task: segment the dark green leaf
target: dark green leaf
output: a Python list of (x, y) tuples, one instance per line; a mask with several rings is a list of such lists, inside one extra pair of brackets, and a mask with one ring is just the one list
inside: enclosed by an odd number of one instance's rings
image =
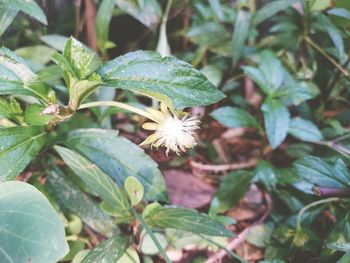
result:
[(15, 9), (24, 13), (34, 18), (40, 22), (46, 25), (47, 25), (47, 20), (45, 14), (38, 4), (33, 0), (11, 0), (9, 4), (9, 0), (0, 0), (0, 3), (7, 4), (11, 6), (11, 8)]
[(272, 17), (277, 13), (286, 9), (293, 4), (299, 1), (300, 0), (277, 0), (267, 4), (259, 10), (258, 10), (253, 19), (253, 25), (257, 25)]
[(243, 170), (238, 172), (232, 172), (226, 176), (222, 177), (220, 185), (215, 195), (219, 202), (218, 212), (224, 212), (233, 207), (244, 195), (250, 184), (252, 177), (252, 173)]
[(68, 245), (65, 239), (65, 235), (64, 226), (56, 212), (42, 193), (32, 186), (26, 183), (13, 181), (0, 184), (0, 261), (3, 263), (27, 262), (29, 261), (39, 263), (55, 263), (68, 253)]
[(163, 207), (162, 209), (158, 210), (150, 216), (145, 218), (145, 222), (152, 227), (167, 228), (171, 228), (201, 234), (217, 236), (224, 236), (231, 237), (233, 236), (232, 232), (227, 229), (222, 225), (212, 220), (206, 215), (193, 210), (175, 207)]
[(81, 263), (88, 263), (117, 262), (123, 255), (127, 249), (129, 245), (129, 240), (125, 237), (120, 236), (116, 236), (104, 241), (103, 241), (96, 247), (88, 253), (86, 257), (85, 256)]
[(48, 177), (47, 186), (50, 194), (52, 194), (59, 205), (62, 206), (80, 217), (82, 221), (95, 231), (105, 236), (109, 237), (118, 231), (118, 229), (113, 219), (104, 213), (104, 211), (99, 207), (98, 203), (88, 196), (72, 182), (68, 178), (67, 176), (63, 175), (61, 171), (52, 171)]
[(117, 58), (105, 64), (99, 71), (106, 85), (129, 90), (163, 101), (169, 106), (173, 106), (178, 109), (198, 105), (205, 105), (214, 103), (222, 99), (224, 96), (213, 84), (208, 81), (204, 74), (195, 69), (189, 64), (172, 57), (168, 57), (162, 58), (157, 52), (147, 51), (136, 51)]
[(256, 182), (262, 183), (266, 188), (270, 192), (276, 189), (277, 182), (278, 180), (276, 175), (275, 168), (269, 162), (261, 160), (262, 161), (259, 161), (256, 168), (254, 172), (254, 176), (253, 181)]
[(38, 126), (26, 126), (22, 127), (0, 128), (0, 181), (12, 180), (23, 171), (23, 170), (28, 164), (39, 152), (44, 146), (47, 140), (47, 134), (44, 127)]
[(211, 114), (211, 116), (225, 126), (234, 128), (237, 127), (258, 127), (258, 124), (254, 117), (248, 112), (239, 108), (238, 108), (227, 106), (214, 110)]
[(289, 126), (290, 119), (290, 115), (288, 109), (278, 101), (273, 99), (269, 99), (265, 101), (261, 108), (263, 112), (264, 116), (265, 127), (268, 139), (270, 144), (273, 149), (277, 148), (283, 141), (286, 138)]
[(160, 171), (157, 167), (158, 165), (148, 156), (144, 152), (141, 148), (123, 137), (117, 136), (117, 132), (109, 130), (87, 129), (71, 131), (64, 142), (65, 145), (77, 151), (95, 163), (106, 173), (111, 177), (122, 187), (126, 178), (129, 176), (134, 176), (139, 180), (145, 189), (145, 197), (150, 200), (154, 200), (167, 201), (166, 187)]
[(140, 5), (139, 1), (133, 0), (115, 0), (115, 4), (116, 3), (118, 7), (138, 20), (146, 26), (152, 29), (156, 27), (159, 22), (162, 15), (161, 7), (160, 7), (159, 3), (155, 0), (144, 0), (142, 1), (142, 5)]
[(295, 137), (303, 141), (310, 142), (317, 142), (322, 140), (323, 139), (323, 135), (322, 134), (315, 124), (310, 121), (297, 117), (292, 119), (290, 123), (288, 132)]
[(251, 16), (249, 12), (242, 10), (238, 12), (235, 22), (233, 35), (232, 44), (232, 55), (233, 65), (234, 67), (237, 63), (241, 55), (242, 51), (244, 47), (245, 40), (247, 39), (249, 33)]
[(65, 162), (73, 171), (76, 175), (80, 177), (87, 187), (92, 193), (96, 193), (99, 197), (110, 205), (114, 209), (119, 212), (121, 218), (127, 218), (130, 214), (129, 210), (130, 208), (130, 204), (127, 197), (124, 192), (120, 189), (118, 187), (109, 176), (104, 173), (93, 163), (83, 157), (79, 154), (73, 151), (63, 147), (55, 146), (56, 151), (58, 152)]

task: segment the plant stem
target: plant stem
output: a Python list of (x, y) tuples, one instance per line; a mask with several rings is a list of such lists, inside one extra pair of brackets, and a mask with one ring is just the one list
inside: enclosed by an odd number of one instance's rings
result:
[(97, 101), (88, 103), (81, 104), (78, 108), (78, 110), (83, 109), (95, 107), (104, 106), (116, 107), (122, 109), (141, 115), (155, 122), (157, 122), (156, 121), (151, 114), (146, 111), (136, 107), (132, 106), (128, 104), (114, 101)]
[(142, 217), (133, 209), (132, 208), (132, 212), (137, 220), (139, 221), (144, 228), (147, 233), (151, 238), (156, 246), (159, 252), (162, 256), (166, 262), (167, 263), (171, 263), (171, 261), (162, 247), (155, 236), (153, 232), (144, 221)]
[(326, 187), (322, 187), (318, 186), (320, 187), (315, 187), (312, 189), (317, 195), (325, 197), (333, 196), (334, 197), (350, 197), (350, 189), (348, 188), (342, 188)]
[(310, 38), (307, 36), (303, 39), (305, 39), (306, 43), (309, 43), (308, 44), (319, 52), (335, 66), (343, 75), (349, 79), (350, 79), (350, 73), (345, 69), (335, 60), (330, 56), (319, 46)]
[(240, 256), (233, 252), (228, 250), (225, 246), (223, 246), (220, 244), (204, 236), (199, 234), (199, 236), (208, 242), (220, 248), (221, 249), (225, 250), (231, 257), (235, 258), (241, 262), (243, 263), (247, 263), (247, 261), (240, 257)]
[(301, 229), (301, 219), (305, 211), (315, 206), (317, 206), (326, 203), (338, 201), (341, 199), (337, 197), (332, 197), (330, 198), (324, 199), (316, 201), (307, 205), (300, 210), (297, 217), (296, 227), (296, 231), (300, 231)]

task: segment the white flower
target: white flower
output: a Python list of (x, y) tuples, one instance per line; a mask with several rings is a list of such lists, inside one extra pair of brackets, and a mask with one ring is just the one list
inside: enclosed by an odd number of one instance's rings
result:
[(157, 147), (164, 146), (166, 149), (166, 155), (171, 150), (178, 154), (187, 150), (193, 147), (197, 144), (194, 137), (195, 133), (194, 131), (199, 128), (199, 124), (200, 122), (197, 117), (188, 117), (186, 114), (183, 118), (178, 115), (185, 114), (184, 112), (178, 113), (171, 113), (162, 102), (160, 106), (160, 111), (150, 108), (146, 109), (149, 114), (152, 115), (152, 120), (155, 122), (147, 122), (142, 125), (143, 129), (155, 131), (155, 133), (151, 135), (144, 141), (139, 145), (143, 145), (150, 144), (152, 148), (152, 146)]

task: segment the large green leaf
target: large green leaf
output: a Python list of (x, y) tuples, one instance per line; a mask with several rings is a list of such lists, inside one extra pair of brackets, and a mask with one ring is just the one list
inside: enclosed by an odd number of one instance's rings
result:
[(231, 128), (240, 127), (258, 127), (258, 124), (254, 117), (248, 112), (239, 108), (238, 108), (227, 106), (216, 109), (211, 114), (212, 117), (224, 125), (228, 127), (233, 127)]
[(141, 22), (141, 23), (150, 28), (155, 28), (159, 22), (162, 15), (161, 7), (157, 1), (158, 0), (145, 0), (141, 1), (133, 0), (115, 0), (115, 2), (120, 9), (121, 9)]
[(99, 73), (102, 77), (106, 86), (120, 88), (129, 90), (164, 101), (169, 106), (173, 106), (176, 108), (183, 108), (198, 105), (205, 105), (215, 103), (225, 96), (199, 71), (195, 69), (189, 64), (172, 57), (168, 57), (162, 58), (157, 52), (149, 51), (136, 51), (117, 58), (107, 63), (99, 69)]
[(123, 255), (127, 249), (129, 245), (129, 240), (125, 237), (120, 236), (116, 236), (104, 241), (103, 241), (96, 247), (88, 253), (81, 263), (90, 263), (107, 262), (105, 263), (113, 262), (117, 262)]
[(40, 22), (46, 25), (47, 24), (47, 20), (45, 14), (38, 4), (33, 0), (10, 0), (12, 1), (6, 0), (0, 0), (0, 3), (6, 4), (11, 6), (11, 8), (18, 10), (34, 18)]
[(44, 127), (38, 126), (27, 126), (23, 127), (18, 127), (4, 128), (0, 129), (0, 181), (5, 181), (14, 179), (28, 164), (39, 152), (44, 146), (47, 140), (47, 134)]
[(129, 217), (130, 213), (130, 204), (126, 195), (114, 182), (111, 178), (99, 169), (96, 165), (85, 158), (79, 154), (69, 149), (59, 146), (55, 146), (56, 151), (58, 152), (65, 162), (73, 171), (76, 175), (80, 177), (85, 184), (88, 189), (93, 193), (95, 193), (111, 207), (115, 209), (121, 218), (125, 218)]
[(45, 196), (32, 186), (26, 183), (13, 181), (0, 184), (0, 262), (5, 263), (35, 262), (36, 263), (55, 263), (68, 253), (68, 245), (65, 239), (65, 235), (64, 226), (56, 212), (45, 197)]
[(47, 103), (51, 103), (55, 101), (54, 93), (50, 88), (38, 79), (37, 75), (32, 72), (26, 64), (24, 60), (16, 55), (15, 53), (5, 48), (0, 48), (0, 95), (11, 94), (28, 95), (36, 97)]
[(233, 65), (235, 66), (237, 63), (241, 55), (242, 51), (244, 47), (245, 40), (247, 39), (249, 33), (251, 16), (249, 12), (242, 10), (238, 12), (235, 22), (233, 35), (232, 44), (232, 55)]
[(96, 164), (106, 173), (111, 177), (122, 187), (127, 176), (134, 176), (141, 182), (145, 189), (145, 195), (147, 199), (154, 200), (167, 201), (166, 187), (162, 176), (157, 164), (149, 156), (144, 153), (143, 149), (123, 137), (119, 136), (117, 131), (97, 129), (82, 129), (73, 131), (68, 134), (66, 139), (63, 143), (68, 147), (75, 150), (89, 159)]
[(290, 119), (290, 115), (288, 109), (278, 101), (273, 99), (268, 99), (262, 106), (261, 108), (263, 112), (266, 132), (268, 140), (270, 144), (273, 149), (277, 148), (283, 141), (286, 138), (289, 126)]
[(267, 4), (260, 9), (256, 13), (253, 19), (253, 25), (257, 25), (272, 17), (277, 13), (286, 9), (293, 4), (301, 0), (277, 0)]
[(109, 237), (118, 232), (118, 228), (113, 219), (109, 216), (100, 208), (98, 203), (91, 198), (86, 195), (78, 186), (68, 179), (67, 175), (63, 175), (61, 171), (57, 170), (50, 172), (46, 186), (47, 186), (50, 193), (55, 199), (55, 200), (60, 206), (62, 210), (67, 209), (71, 212), (79, 216), (83, 222), (96, 232), (100, 233), (105, 236)]
[(227, 229), (221, 224), (217, 222), (212, 220), (206, 215), (193, 210), (169, 206), (160, 208), (149, 214), (145, 218), (145, 222), (152, 227), (166, 228), (170, 228), (187, 231), (194, 233), (217, 236), (224, 236), (231, 237), (233, 236), (232, 232)]

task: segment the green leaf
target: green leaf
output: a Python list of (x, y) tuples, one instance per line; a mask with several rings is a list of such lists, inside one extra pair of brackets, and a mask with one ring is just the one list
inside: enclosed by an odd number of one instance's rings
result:
[(242, 10), (240, 10), (236, 18), (234, 28), (232, 43), (232, 55), (233, 65), (234, 67), (237, 63), (241, 55), (242, 51), (244, 47), (245, 40), (247, 39), (249, 33), (251, 16), (249, 12)]
[(258, 68), (247, 66), (243, 67), (242, 68), (245, 74), (249, 76), (262, 90), (264, 93), (268, 94), (269, 92), (269, 85), (264, 75)]
[(125, 179), (129, 176), (134, 176), (140, 181), (144, 188), (145, 196), (148, 200), (154, 200), (167, 201), (167, 196), (165, 183), (157, 164), (138, 146), (123, 137), (118, 136), (117, 131), (96, 129), (80, 129), (69, 133), (63, 143), (68, 147), (75, 150), (97, 164), (100, 168), (117, 182), (119, 186), (123, 186)]
[[(293, 4), (299, 1), (300, 0), (277, 0), (267, 4), (257, 11), (253, 19), (253, 23), (255, 26), (274, 16), (277, 13), (286, 9)], [(320, 0), (323, 1), (325, 0)]]
[[(158, 249), (156, 245), (154, 243), (150, 235), (146, 234), (145, 234), (142, 239), (140, 249), (141, 247), (141, 252), (146, 255), (154, 255), (158, 254)], [(163, 234), (159, 233), (154, 233), (155, 238), (156, 238), (163, 249), (166, 250), (168, 243), (166, 238)]]
[(109, 41), (108, 42), (109, 36), (109, 28), (110, 22), (112, 18), (115, 5), (115, 0), (103, 0), (100, 5), (96, 16), (96, 34), (97, 38), (98, 46), (102, 53), (105, 53), (107, 49)]
[(124, 253), (122, 256), (116, 263), (139, 263), (141, 262), (139, 256), (137, 252), (133, 246), (132, 244)]
[(42, 112), (46, 107), (39, 104), (30, 104), (32, 105), (28, 105), (25, 110), (25, 114), (24, 118), (25, 122), (31, 125), (44, 125), (48, 124), (50, 120), (54, 118), (54, 115), (42, 114)]
[(63, 175), (61, 170), (54, 169), (56, 170), (49, 173), (48, 180), (46, 185), (50, 194), (55, 198), (56, 202), (60, 205), (61, 209), (64, 208), (77, 215), (80, 217), (82, 221), (95, 231), (105, 236), (109, 237), (118, 232), (118, 228), (112, 218), (104, 213), (104, 211), (100, 208), (98, 203), (88, 196), (71, 181), (69, 180), (68, 176)]
[(0, 95), (12, 94), (27, 95), (36, 97), (48, 104), (55, 102), (54, 92), (45, 84), (38, 79), (37, 75), (32, 72), (28, 67), (23, 59), (19, 57), (13, 52), (5, 48), (0, 48)]
[(282, 64), (279, 60), (275, 55), (274, 53), (268, 50), (264, 50), (260, 55), (259, 68), (262, 73), (269, 84), (269, 89), (268, 94), (271, 94), (279, 88), (280, 88), (283, 82), (284, 77), (284, 73)]
[(332, 0), (310, 0), (306, 1), (307, 5), (311, 11), (322, 11), (332, 6), (333, 4)]
[(0, 118), (6, 118), (11, 120), (20, 122), (23, 121), (23, 112), (20, 104), (14, 98), (10, 98), (9, 101), (1, 97), (0, 98)]
[(277, 148), (283, 141), (286, 138), (288, 131), (290, 120), (290, 115), (288, 109), (278, 101), (273, 99), (269, 99), (264, 102), (261, 108), (263, 112), (266, 132), (268, 140), (272, 148), (273, 149)]
[(333, 15), (343, 18), (350, 20), (350, 11), (344, 8), (333, 8), (329, 10), (326, 12), (330, 15)]
[(198, 212), (194, 210), (168, 206), (156, 211), (149, 216), (145, 218), (145, 222), (152, 227), (167, 228), (171, 228), (190, 232), (200, 234), (231, 237), (233, 236), (232, 232), (219, 223), (210, 219), (207, 215)]
[(135, 206), (141, 202), (144, 194), (144, 189), (142, 185), (138, 180), (136, 177), (130, 176), (128, 177), (127, 177), (124, 183), (124, 188), (129, 197), (130, 200), (132, 205)]
[(55, 50), (51, 48), (44, 45), (36, 45), (34, 46), (28, 46), (19, 48), (15, 50), (15, 53), (19, 56), (20, 56), (26, 60), (30, 66), (32, 68), (37, 71), (38, 70), (43, 68), (45, 64), (46, 64), (50, 61), (52, 56), (55, 52)]
[(344, 252), (350, 252), (350, 243), (338, 242), (332, 242), (330, 243), (326, 243), (326, 245), (329, 249), (338, 250)]
[(289, 133), (295, 137), (303, 141), (310, 142), (317, 142), (323, 140), (323, 136), (322, 134), (316, 125), (310, 121), (303, 119), (299, 117), (295, 117), (297, 118), (293, 118), (290, 122), (288, 133)]
[(17, 15), (18, 14), (18, 10), (11, 6), (11, 5), (1, 2), (0, 3), (0, 36), (1, 36), (12, 22)]
[(209, 2), (210, 6), (216, 15), (219, 19), (220, 21), (224, 20), (224, 14), (222, 10), (221, 5), (219, 0), (209, 0)]
[(113, 262), (117, 262), (123, 255), (127, 249), (129, 245), (129, 240), (125, 237), (120, 236), (116, 236), (106, 240), (102, 241), (99, 245), (89, 252), (85, 258), (83, 259), (81, 263)]
[(222, 124), (228, 127), (234, 128), (239, 127), (258, 127), (258, 124), (254, 117), (248, 112), (239, 108), (232, 107), (228, 106), (224, 106), (215, 110), (211, 113), (211, 116)]
[(44, 127), (38, 126), (26, 126), (22, 127), (0, 128), (0, 181), (12, 180), (23, 171), (23, 170), (29, 163), (40, 151), (44, 146), (47, 141), (47, 134)]
[(141, 5), (135, 0), (115, 0), (116, 5), (122, 10), (132, 16), (146, 26), (152, 29), (154, 29), (158, 24), (162, 15), (161, 7), (160, 7), (159, 3), (155, 0), (142, 0), (143, 4)]
[(64, 226), (56, 212), (44, 195), (31, 185), (21, 182), (14, 181), (0, 184), (0, 259), (2, 263), (27, 262), (29, 261), (39, 263), (55, 263), (68, 253), (68, 245), (65, 239), (65, 235)]
[(115, 87), (130, 90), (143, 95), (149, 96), (164, 102), (170, 107), (174, 106), (176, 109), (200, 105), (206, 105), (214, 103), (222, 99), (224, 96), (213, 84), (208, 81), (204, 74), (195, 69), (189, 64), (172, 57), (168, 57), (162, 58), (157, 52), (147, 51), (136, 51), (117, 58), (107, 63), (99, 69), (99, 73), (102, 77), (106, 86)]
[(45, 13), (43, 11), (37, 3), (33, 0), (11, 0), (9, 4), (9, 0), (0, 0), (0, 3), (7, 4), (11, 6), (11, 8), (18, 10), (32, 17), (45, 25), (47, 25), (47, 21)]
[(79, 154), (73, 151), (63, 147), (59, 146), (55, 146), (55, 150), (58, 152), (65, 162), (73, 171), (76, 175), (82, 179), (86, 186), (92, 193), (96, 193), (99, 197), (110, 205), (114, 209), (119, 212), (121, 218), (128, 218), (130, 215), (130, 204), (124, 192), (120, 189), (118, 187), (109, 176), (104, 173), (93, 163), (83, 157)]
[(232, 207), (243, 197), (249, 186), (252, 178), (252, 173), (243, 170), (236, 172), (232, 172), (225, 176), (221, 178), (220, 185), (216, 192), (215, 196), (219, 202), (217, 207), (214, 208), (219, 213), (225, 212)]
[(254, 176), (253, 181), (256, 182), (262, 183), (266, 188), (269, 192), (270, 192), (276, 189), (277, 182), (278, 180), (276, 174), (275, 169), (272, 164), (266, 161), (262, 160), (261, 159), (258, 163), (256, 168), (254, 172)]
[[(308, 156), (298, 160), (293, 164), (300, 178), (305, 181), (305, 187), (301, 190), (308, 192), (310, 192), (312, 186), (321, 186), (339, 188), (346, 187), (350, 187), (350, 174), (344, 162), (340, 159), (337, 160), (334, 165), (320, 158), (312, 156)], [(306, 185), (308, 181), (309, 185)]]
[(40, 37), (40, 40), (44, 42), (46, 44), (59, 51), (63, 52), (66, 43), (69, 39), (68, 37), (60, 35), (54, 34), (50, 34), (52, 35), (44, 35)]

